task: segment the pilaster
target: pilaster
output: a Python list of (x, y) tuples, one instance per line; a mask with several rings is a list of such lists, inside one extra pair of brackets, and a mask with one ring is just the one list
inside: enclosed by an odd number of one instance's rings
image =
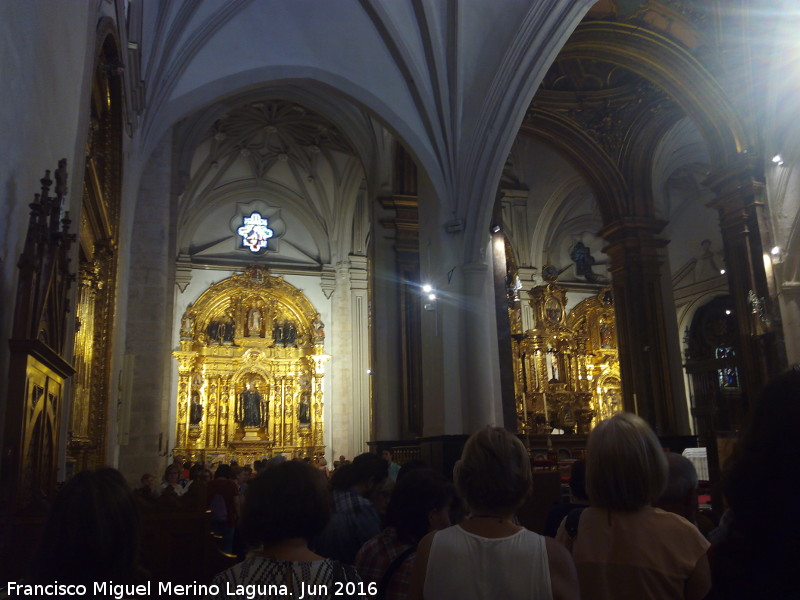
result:
[(717, 196), (708, 204), (719, 212), (725, 256), (726, 272), (733, 301), (738, 333), (738, 358), (741, 381), (746, 398), (753, 399), (771, 376), (786, 368), (786, 358), (782, 343), (783, 336), (777, 292), (769, 251), (771, 245), (764, 184), (755, 178), (755, 170), (748, 160), (728, 169), (714, 173), (704, 182)]
[(138, 195), (130, 251), (127, 287), (127, 311), (125, 354), (135, 356), (133, 380), (137, 382), (130, 403), (130, 434), (126, 440), (120, 439), (119, 468), (131, 482), (146, 472), (158, 473), (162, 470), (176, 441), (173, 437), (170, 419), (172, 362), (163, 358), (170, 355), (173, 330), (172, 310), (175, 287), (173, 236), (173, 207), (175, 198), (172, 193), (170, 161), (171, 144), (168, 136), (155, 151), (146, 169)]
[(639, 414), (651, 424), (659, 435), (675, 434), (680, 429), (674, 404), (677, 390), (673, 387), (672, 363), (680, 359), (679, 354), (673, 355), (670, 350), (665, 310), (661, 254), (668, 241), (658, 236), (666, 223), (661, 220), (642, 218), (626, 218), (605, 227), (600, 234), (610, 243), (603, 251), (609, 256), (616, 317), (624, 403), (625, 410)]

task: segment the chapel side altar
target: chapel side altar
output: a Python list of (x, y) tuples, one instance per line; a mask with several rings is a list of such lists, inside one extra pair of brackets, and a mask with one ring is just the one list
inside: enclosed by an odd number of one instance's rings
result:
[(328, 358), (324, 353), (324, 327), (317, 312), (302, 292), (262, 267), (252, 266), (247, 270), (211, 286), (186, 311), (182, 318), (179, 350), (174, 353), (179, 365), (175, 452), (191, 460), (210, 463), (234, 460), (243, 465), (279, 453), (289, 456), (314, 456), (324, 453), (322, 419), (324, 363)]

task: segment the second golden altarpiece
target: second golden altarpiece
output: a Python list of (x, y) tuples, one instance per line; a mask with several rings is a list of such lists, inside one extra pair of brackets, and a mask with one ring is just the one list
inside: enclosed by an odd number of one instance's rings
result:
[(622, 410), (622, 394), (612, 293), (609, 287), (601, 289), (597, 295), (582, 300), (568, 314), (566, 289), (552, 281), (527, 291), (533, 313), (533, 327), (523, 333), (519, 315), (511, 314), (512, 336), (515, 341), (513, 354), (518, 418), (523, 432), (530, 436), (545, 434), (555, 429), (565, 433), (586, 434), (600, 421)]
[(261, 267), (254, 267), (211, 286), (186, 310), (181, 321), (180, 350), (173, 353), (178, 362), (177, 419), (175, 453), (194, 461), (212, 462), (235, 459), (242, 465), (277, 454), (293, 457), (313, 457), (324, 452), (322, 415), (324, 364), (329, 357), (324, 354), (324, 324), (303, 292)]

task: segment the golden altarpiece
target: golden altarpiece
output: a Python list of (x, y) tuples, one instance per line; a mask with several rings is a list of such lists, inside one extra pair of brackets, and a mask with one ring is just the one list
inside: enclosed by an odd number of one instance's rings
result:
[(182, 316), (180, 350), (175, 352), (179, 370), (177, 398), (176, 454), (209, 463), (235, 459), (242, 465), (279, 453), (289, 457), (312, 456), (324, 453), (322, 412), (324, 364), (329, 357), (324, 354), (324, 326), (319, 315), (302, 292), (262, 267), (251, 266), (242, 274), (238, 274), (209, 287)]
[(529, 436), (549, 434), (554, 428), (568, 434), (587, 434), (596, 423), (621, 410), (621, 386), (615, 325), (613, 298), (610, 288), (604, 288), (595, 296), (583, 300), (566, 314), (567, 294), (564, 288), (553, 282), (528, 290), (533, 311), (533, 327), (522, 334), (519, 316), (512, 315), (514, 350), (515, 393), (520, 430)]

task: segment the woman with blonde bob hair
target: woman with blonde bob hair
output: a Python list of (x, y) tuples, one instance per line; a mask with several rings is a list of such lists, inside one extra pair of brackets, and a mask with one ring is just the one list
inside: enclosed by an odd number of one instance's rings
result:
[(695, 526), (681, 516), (652, 507), (666, 485), (668, 468), (667, 459), (656, 435), (644, 420), (632, 413), (621, 413), (599, 423), (589, 436), (586, 459), (586, 485), (591, 505), (580, 514), (577, 531), (568, 532), (566, 519), (562, 522), (556, 538), (572, 551), (584, 600), (609, 600), (619, 598), (635, 598), (639, 600), (698, 600), (704, 598), (710, 588), (710, 573), (706, 552), (709, 544)]
[(468, 505), (471, 514), (463, 523), (426, 535), (419, 544), (411, 578), (409, 598), (413, 600), (457, 598), (461, 600), (493, 600), (500, 597), (506, 600), (570, 600), (579, 598), (575, 568), (567, 552), (551, 538), (546, 538), (514, 524), (514, 515), (530, 493), (532, 478), (528, 453), (518, 438), (504, 429), (487, 427), (470, 436), (454, 469), (455, 486)]

